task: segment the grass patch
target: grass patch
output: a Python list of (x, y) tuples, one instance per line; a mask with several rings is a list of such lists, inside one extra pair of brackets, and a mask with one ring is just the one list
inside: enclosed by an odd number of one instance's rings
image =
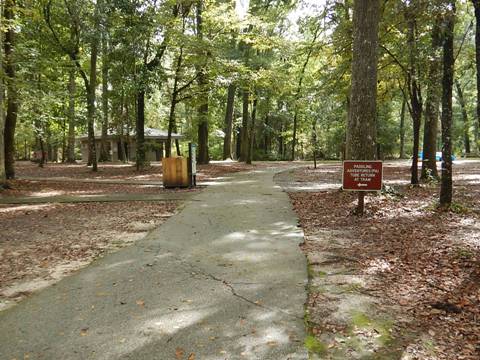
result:
[(309, 352), (316, 354), (321, 355), (326, 353), (327, 349), (326, 345), (321, 342), (312, 335), (309, 335), (305, 340), (305, 345)]

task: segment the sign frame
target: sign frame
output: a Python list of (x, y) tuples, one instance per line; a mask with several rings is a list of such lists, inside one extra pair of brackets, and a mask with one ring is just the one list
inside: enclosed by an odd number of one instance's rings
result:
[[(367, 192), (378, 192), (382, 191), (383, 186), (384, 182), (384, 162), (381, 160), (344, 160), (342, 163), (342, 191), (362, 192), (366, 193)], [(376, 163), (376, 164), (380, 163), (381, 165), (381, 177), (380, 182), (381, 186), (380, 189), (347, 189), (344, 187), (345, 183), (345, 163)]]

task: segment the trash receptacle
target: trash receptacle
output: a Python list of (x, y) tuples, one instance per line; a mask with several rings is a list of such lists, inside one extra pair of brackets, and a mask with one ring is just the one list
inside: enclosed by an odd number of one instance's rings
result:
[(187, 158), (179, 157), (173, 157), (169, 158), (162, 158), (163, 176), (163, 183), (165, 188), (188, 187), (190, 186), (190, 183)]

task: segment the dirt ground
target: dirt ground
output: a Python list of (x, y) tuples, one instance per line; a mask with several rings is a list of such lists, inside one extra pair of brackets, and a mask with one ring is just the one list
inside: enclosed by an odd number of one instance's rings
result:
[[(144, 237), (148, 231), (158, 226), (175, 213), (180, 202), (132, 202), (24, 205), (0, 205), (0, 310), (9, 306), (34, 291), (49, 285), (85, 265), (105, 253), (128, 245)], [(164, 189), (161, 185), (161, 164), (154, 164), (141, 172), (136, 172), (134, 166), (121, 164), (101, 164), (96, 174), (84, 165), (47, 164), (43, 169), (30, 162), (18, 162), (16, 168), (18, 177), (39, 178), (39, 180), (14, 180), (9, 183), (10, 188), (1, 192), (0, 197), (18, 196), (95, 195), (103, 195), (123, 193), (134, 194), (153, 194), (179, 192), (201, 191), (202, 187), (195, 189)], [(223, 162), (199, 167), (198, 181), (210, 180), (230, 173), (267, 167), (272, 164), (257, 164), (251, 166), (234, 162)], [(77, 180), (141, 181), (144, 185), (126, 184), (109, 184), (81, 182)], [(62, 178), (63, 181), (46, 181), (41, 178)]]
[[(365, 281), (352, 288), (350, 298), (367, 295), (377, 307), (390, 314), (393, 320), (387, 334), (383, 334), (381, 327), (374, 327), (368, 318), (359, 319), (353, 328), (339, 328), (337, 334), (344, 333), (345, 338), (334, 337), (328, 344), (319, 345), (334, 324), (325, 324), (323, 310), (332, 298), (332, 294), (325, 294), (325, 289), (311, 287), (307, 307), (310, 314), (310, 332), (318, 341), (316, 348), (325, 355), (339, 347), (354, 343), (369, 329), (374, 336), (386, 338), (383, 349), (370, 347), (367, 358), (401, 359), (480, 359), (480, 161), (459, 161), (455, 166), (455, 184), (454, 204), (451, 211), (446, 212), (437, 210), (439, 189), (437, 184), (424, 184), (419, 187), (409, 187), (409, 168), (407, 163), (386, 164), (384, 179), (395, 186), (387, 192), (367, 197), (367, 214), (362, 218), (352, 215), (356, 202), (356, 195), (338, 189), (321, 192), (301, 192), (289, 193), (306, 235), (304, 250), (310, 259), (321, 259), (326, 250), (352, 275)], [(328, 164), (316, 170), (306, 168), (295, 171), (294, 181), (337, 183), (341, 180), (341, 164)], [(311, 281), (321, 283), (330, 275), (322, 272), (311, 272)], [(326, 245), (325, 234), (330, 234), (330, 243)], [(310, 265), (326, 266), (327, 261)]]

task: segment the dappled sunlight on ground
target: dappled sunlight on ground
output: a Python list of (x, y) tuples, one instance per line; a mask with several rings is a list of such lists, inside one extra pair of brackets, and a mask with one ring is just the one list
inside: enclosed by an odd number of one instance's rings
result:
[(39, 204), (37, 205), (0, 205), (0, 213), (11, 213), (16, 212), (27, 211), (25, 212), (32, 211), (45, 210), (50, 208), (54, 208), (56, 206), (53, 204)]

